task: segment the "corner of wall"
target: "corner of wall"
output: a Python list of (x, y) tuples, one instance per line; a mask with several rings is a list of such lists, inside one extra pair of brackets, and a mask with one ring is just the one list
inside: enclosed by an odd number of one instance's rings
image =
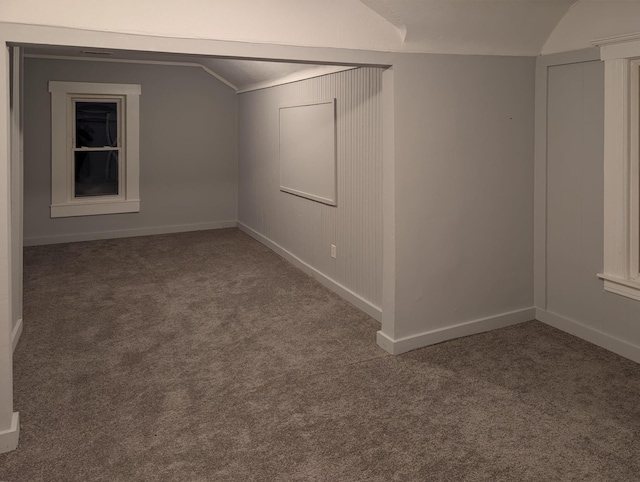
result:
[(4, 431), (0, 432), (0, 454), (12, 451), (16, 449), (18, 445), (19, 435), (19, 412), (14, 412), (12, 416), (10, 428)]
[(451, 326), (397, 339), (393, 339), (381, 331), (377, 332), (377, 342), (379, 346), (391, 354), (396, 355), (417, 349), (459, 338), (477, 334), (525, 322), (535, 320), (535, 308), (527, 308), (490, 317), (482, 318)]

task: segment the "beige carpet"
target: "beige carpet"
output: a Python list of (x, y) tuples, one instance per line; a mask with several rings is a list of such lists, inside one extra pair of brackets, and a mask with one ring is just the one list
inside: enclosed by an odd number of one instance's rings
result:
[(25, 249), (25, 326), (15, 357), (15, 407), (21, 415), (21, 442), (17, 451), (0, 456), (0, 481), (197, 481), (251, 480), (376, 481), (553, 481), (640, 481), (640, 366), (535, 321), (391, 357), (375, 345), (375, 333), (380, 325), (244, 234), (234, 229), (30, 248)]

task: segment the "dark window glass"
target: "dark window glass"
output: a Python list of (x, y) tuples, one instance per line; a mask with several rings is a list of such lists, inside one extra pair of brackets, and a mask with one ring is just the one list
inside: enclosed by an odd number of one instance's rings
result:
[(103, 147), (108, 146), (113, 147), (117, 146), (117, 102), (75, 102), (76, 126), (76, 148), (85, 147)]
[(103, 196), (108, 195), (118, 195), (118, 151), (75, 151), (75, 197)]

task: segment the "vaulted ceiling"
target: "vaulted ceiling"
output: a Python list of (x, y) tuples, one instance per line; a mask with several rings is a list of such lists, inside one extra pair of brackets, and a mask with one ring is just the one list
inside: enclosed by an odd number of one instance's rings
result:
[[(208, 38), (263, 43), (372, 50), (503, 55), (538, 55), (551, 32), (572, 5), (595, 0), (465, 0), (184, 0), (111, 0), (106, 3), (101, 0), (1, 0), (0, 21), (49, 25), (55, 24), (68, 27), (193, 38)], [(617, 0), (603, 0), (610, 4)]]
[(395, 26), (403, 36), (402, 51), (479, 54), (514, 55), (538, 55), (554, 28), (576, 0), (359, 0)]
[[(595, 38), (640, 31), (640, 0), (268, 0), (110, 0), (107, 9), (101, 0), (1, 0), (0, 21), (46, 25), (150, 35), (320, 47), (403, 52), (529, 56), (588, 47)], [(166, 55), (161, 61), (197, 62), (239, 90), (258, 86), (285, 77), (293, 79), (328, 68), (309, 65), (209, 58), (187, 59)], [(141, 59), (149, 54), (114, 52), (113, 58)], [(83, 56), (82, 52), (67, 52), (63, 55)]]
[(146, 52), (127, 50), (112, 50), (42, 45), (34, 45), (25, 47), (25, 55), (31, 57), (60, 60), (76, 60), (93, 61), (172, 64), (201, 67), (207, 72), (238, 92), (267, 87), (276, 83), (289, 82), (353, 68), (349, 66), (323, 65), (300, 63), (289, 63), (270, 61), (263, 61), (165, 53)]

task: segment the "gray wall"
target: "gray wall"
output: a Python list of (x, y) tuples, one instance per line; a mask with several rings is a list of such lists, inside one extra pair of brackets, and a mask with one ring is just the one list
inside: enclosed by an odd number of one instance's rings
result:
[(545, 311), (540, 318), (566, 330), (618, 351), (616, 347), (608, 345), (607, 337), (613, 337), (640, 348), (640, 303), (602, 290), (604, 283), (595, 276), (603, 270), (604, 205), (603, 182), (604, 134), (604, 64), (599, 61), (550, 66), (548, 70), (547, 118), (546, 269), (546, 306), (538, 307)]
[[(232, 90), (199, 68), (102, 62), (88, 62), (31, 58), (25, 60), (24, 238), (27, 244), (73, 239), (75, 235), (116, 231), (122, 235), (142, 229), (159, 232), (163, 230), (201, 228), (237, 219), (237, 98)], [(50, 80), (141, 84), (140, 111), (140, 183), (141, 211), (136, 213), (50, 219), (51, 178), (50, 96), (47, 85)]]
[[(374, 306), (380, 306), (382, 279), (382, 157), (380, 105), (381, 69), (366, 69), (347, 71), (239, 95), (239, 221), (291, 253), (326, 276), (350, 290)], [(313, 100), (325, 100), (337, 97), (338, 193), (338, 206), (333, 207), (279, 191), (279, 107)], [(331, 259), (330, 244), (337, 245), (337, 259)]]
[(401, 338), (461, 323), (533, 307), (533, 176), (534, 58), (439, 55), (399, 55), (394, 62), (395, 90), (396, 291), (395, 338)]

